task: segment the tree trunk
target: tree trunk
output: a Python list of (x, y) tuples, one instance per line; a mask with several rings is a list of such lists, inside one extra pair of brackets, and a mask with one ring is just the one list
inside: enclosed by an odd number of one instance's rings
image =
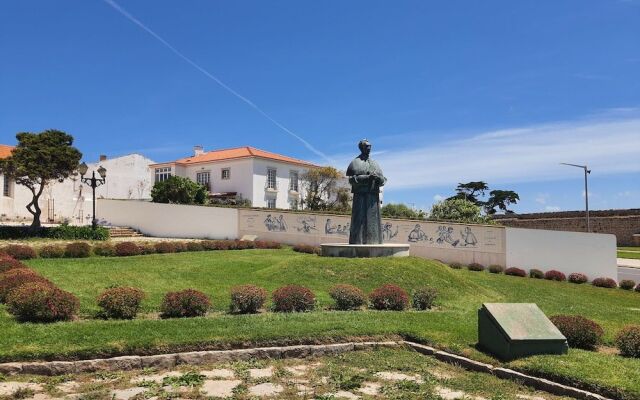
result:
[(36, 193), (35, 188), (30, 188), (33, 195), (31, 202), (26, 206), (27, 210), (33, 215), (33, 219), (32, 223), (30, 227), (31, 230), (38, 230), (41, 226), (40, 217), (42, 213), (38, 203), (41, 195), (44, 189), (44, 183), (42, 183), (38, 191)]

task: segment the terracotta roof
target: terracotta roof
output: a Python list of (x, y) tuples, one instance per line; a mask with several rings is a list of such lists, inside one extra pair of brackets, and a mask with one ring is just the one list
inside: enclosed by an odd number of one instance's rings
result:
[(14, 146), (0, 144), (0, 159), (2, 159), (6, 158), (10, 156), (14, 148)]
[(219, 161), (254, 157), (290, 163), (313, 167), (316, 165), (306, 161), (262, 150), (248, 146), (235, 148), (209, 151), (197, 156), (187, 157), (166, 163), (158, 163), (160, 164), (177, 163), (175, 164), (188, 165), (198, 163)]

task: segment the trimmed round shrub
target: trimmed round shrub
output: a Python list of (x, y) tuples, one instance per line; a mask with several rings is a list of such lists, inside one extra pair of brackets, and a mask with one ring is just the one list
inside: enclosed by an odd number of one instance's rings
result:
[(140, 308), (141, 303), (145, 296), (144, 292), (138, 288), (128, 287), (116, 287), (105, 290), (97, 298), (97, 303), (101, 310), (98, 315), (103, 318), (124, 319), (131, 319), (135, 318)]
[(38, 282), (49, 285), (51, 284), (48, 280), (29, 268), (16, 268), (3, 273), (0, 277), (0, 303), (6, 302), (8, 296), (11, 291), (27, 283), (34, 282)]
[(624, 290), (633, 290), (636, 285), (635, 281), (631, 280), (622, 280), (619, 285), (620, 288)]
[(79, 300), (72, 294), (55, 287), (49, 284), (41, 282), (28, 282), (16, 288), (10, 292), (7, 298), (7, 310), (20, 321), (27, 322), (46, 322), (65, 321), (73, 319), (77, 313), (79, 308)]
[(230, 312), (234, 313), (245, 314), (257, 313), (261, 309), (263, 308), (267, 298), (268, 293), (264, 288), (249, 284), (243, 285), (232, 287), (230, 293), (231, 299)]
[(640, 283), (638, 283), (635, 288), (634, 290), (637, 292), (640, 292)]
[(142, 255), (154, 254), (156, 253), (156, 249), (154, 244), (152, 243), (139, 243), (138, 246)]
[(437, 297), (437, 291), (435, 288), (428, 286), (415, 289), (412, 294), (412, 303), (414, 308), (418, 310), (422, 310), (431, 309), (433, 306)]
[(563, 273), (559, 271), (555, 270), (551, 270), (544, 273), (544, 279), (548, 280), (559, 281), (566, 281), (566, 275)]
[(72, 258), (85, 258), (90, 256), (91, 252), (91, 247), (88, 243), (82, 242), (75, 242), (66, 245), (65, 250), (65, 257)]
[(304, 312), (313, 310), (315, 306), (315, 295), (311, 290), (305, 287), (297, 285), (288, 285), (276, 289), (272, 294), (273, 307), (275, 312)]
[(136, 243), (132, 242), (120, 242), (115, 245), (115, 254), (118, 256), (133, 256), (142, 254), (140, 247)]
[(192, 241), (186, 243), (187, 249), (187, 251), (193, 252), (204, 251), (204, 248), (200, 242)]
[(468, 270), (473, 271), (479, 272), (480, 271), (484, 271), (485, 268), (484, 265), (477, 263), (471, 263), (467, 266)]
[(511, 276), (522, 277), (526, 277), (527, 275), (526, 271), (522, 269), (515, 267), (510, 267), (505, 270), (505, 274)]
[(161, 318), (179, 318), (203, 316), (205, 315), (211, 306), (211, 302), (207, 295), (199, 291), (192, 289), (185, 289), (185, 290), (174, 292), (170, 292), (166, 294), (161, 305)]
[(60, 258), (64, 257), (65, 253), (65, 247), (58, 245), (45, 245), (39, 249), (38, 253), (41, 258)]
[(605, 277), (600, 277), (593, 280), (592, 283), (593, 286), (605, 288), (617, 288), (617, 283), (614, 279)]
[(339, 310), (355, 310), (360, 308), (367, 303), (367, 299), (365, 293), (357, 287), (346, 284), (339, 284), (330, 288), (329, 293), (331, 297), (335, 302), (335, 308)]
[(0, 253), (0, 274), (1, 274), (7, 271), (15, 269), (26, 268), (25, 264), (7, 254)]
[(552, 322), (566, 338), (570, 347), (579, 348), (589, 350), (594, 349), (600, 342), (604, 333), (602, 327), (594, 321), (578, 315), (557, 315), (550, 318)]
[(98, 256), (104, 256), (106, 257), (115, 256), (115, 247), (110, 243), (100, 243), (93, 246), (93, 253)]
[(255, 244), (255, 248), (262, 249), (281, 249), (282, 245), (278, 242), (273, 241), (257, 240), (253, 243)]
[(12, 244), (4, 247), (2, 251), (8, 255), (18, 260), (30, 259), (38, 257), (36, 251), (30, 246), (24, 245)]
[(544, 278), (544, 274), (541, 270), (537, 269), (531, 269), (529, 272), (529, 277), (536, 279), (542, 279)]
[(503, 272), (504, 272), (504, 267), (500, 266), (502, 265), (497, 265), (493, 264), (488, 267), (488, 271), (491, 273), (495, 274), (499, 274)]
[(255, 248), (255, 244), (253, 241), (243, 240), (236, 240), (236, 249), (240, 250), (249, 249), (253, 249)]
[(568, 281), (572, 283), (581, 284), (585, 283), (588, 281), (588, 277), (584, 274), (580, 273), (571, 273), (568, 278)]
[(407, 308), (409, 301), (409, 297), (406, 291), (397, 285), (390, 284), (386, 284), (374, 290), (369, 296), (373, 308), (379, 310), (388, 310), (401, 311)]
[(455, 262), (453, 262), (449, 264), (449, 267), (453, 269), (462, 269), (463, 265), (461, 263)]
[(155, 244), (155, 249), (156, 253), (163, 254), (170, 253), (174, 253), (176, 252), (176, 248), (174, 243), (170, 242), (159, 242)]
[(317, 246), (314, 246), (306, 244), (297, 244), (293, 246), (293, 250), (297, 252), (305, 253), (310, 254), (317, 254), (317, 255), (321, 254), (321, 248)]
[(175, 252), (186, 252), (187, 250), (187, 246), (186, 242), (181, 242), (175, 241), (177, 242), (171, 242), (174, 244)]
[(616, 336), (615, 343), (620, 352), (620, 354), (624, 356), (631, 357), (640, 358), (640, 325), (630, 325), (623, 328)]

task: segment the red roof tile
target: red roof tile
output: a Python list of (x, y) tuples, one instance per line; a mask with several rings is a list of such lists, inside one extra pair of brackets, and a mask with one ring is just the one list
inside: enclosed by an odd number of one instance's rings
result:
[(229, 160), (254, 157), (284, 162), (313, 167), (316, 165), (306, 161), (293, 158), (247, 146), (235, 148), (209, 151), (197, 156), (186, 157), (168, 163), (173, 163), (187, 165), (198, 163), (207, 162)]
[(2, 159), (6, 158), (10, 156), (14, 148), (14, 146), (0, 144), (0, 159)]

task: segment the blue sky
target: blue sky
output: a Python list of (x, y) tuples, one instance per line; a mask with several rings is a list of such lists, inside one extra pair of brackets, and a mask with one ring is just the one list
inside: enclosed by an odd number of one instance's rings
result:
[[(596, 209), (640, 207), (640, 0), (510, 1), (195, 1), (121, 0), (110, 4), (103, 0), (23, 1), (4, 2), (0, 8), (0, 143), (14, 144), (16, 132), (57, 128), (72, 134), (88, 162), (103, 153), (112, 156), (138, 152), (160, 162), (188, 155), (195, 143), (210, 149), (248, 145), (322, 163), (330, 161), (341, 168), (357, 153), (356, 142), (366, 136), (389, 179), (384, 201), (408, 202), (422, 209), (451, 194), (458, 181), (485, 180), (494, 188), (517, 190), (523, 201), (513, 209), (520, 212), (582, 209), (584, 200), (581, 170), (557, 165), (561, 162), (586, 163), (593, 169), (590, 179), (590, 203)], [(145, 26), (137, 25), (122, 13), (127, 13)]]

